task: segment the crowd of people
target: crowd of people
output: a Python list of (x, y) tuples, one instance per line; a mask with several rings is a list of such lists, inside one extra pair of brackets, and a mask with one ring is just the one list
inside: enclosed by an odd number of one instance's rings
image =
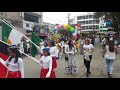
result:
[[(91, 71), (90, 67), (92, 59), (92, 55), (94, 51), (94, 46), (95, 42), (98, 42), (99, 40), (94, 38), (95, 37), (81, 37), (80, 39), (76, 39), (72, 38), (68, 39), (60, 39), (60, 38), (55, 41), (51, 40), (44, 40), (41, 44), (42, 46), (40, 50), (39, 51), (40, 55), (40, 59), (37, 61), (42, 64), (42, 68), (40, 72), (40, 78), (56, 78), (55, 69), (56, 69), (58, 65), (57, 64), (57, 60), (60, 60), (60, 58), (64, 58), (65, 62), (65, 74), (70, 75), (77, 75), (77, 70), (75, 56), (78, 51), (80, 51), (79, 55), (83, 55), (84, 64), (86, 68), (86, 75), (88, 78), (90, 74), (91, 76)], [(100, 41), (101, 41), (102, 47), (102, 54), (106, 61), (106, 70), (108, 77), (112, 78), (113, 63), (115, 59), (115, 56), (118, 52), (118, 45), (119, 47), (117, 40), (111, 36), (111, 35), (107, 37), (103, 37)], [(6, 62), (6, 64), (10, 69), (10, 71), (8, 73), (8, 78), (24, 78), (24, 67), (22, 59), (19, 51), (17, 48), (17, 46), (10, 46), (8, 49), (8, 50), (10, 57)], [(22, 41), (21, 43), (23, 43)], [(21, 47), (23, 47), (22, 45)]]

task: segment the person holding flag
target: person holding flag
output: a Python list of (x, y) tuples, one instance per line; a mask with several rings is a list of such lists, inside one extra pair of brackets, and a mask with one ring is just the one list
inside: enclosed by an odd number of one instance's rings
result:
[(24, 78), (24, 68), (23, 61), (21, 57), (20, 53), (16, 45), (11, 45), (10, 47), (9, 45), (8, 52), (10, 57), (5, 61), (5, 65), (8, 66), (9, 69), (6, 76), (8, 78)]
[(50, 55), (50, 51), (49, 53), (50, 49), (46, 47), (42, 49), (43, 51), (43, 56), (40, 58), (39, 63), (41, 63), (43, 66), (40, 72), (40, 78), (56, 78), (54, 70), (52, 68), (52, 57)]

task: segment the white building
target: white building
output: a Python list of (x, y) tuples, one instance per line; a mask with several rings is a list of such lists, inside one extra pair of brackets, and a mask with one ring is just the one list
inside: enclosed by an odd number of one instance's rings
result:
[(99, 32), (99, 20), (95, 19), (94, 17), (94, 13), (87, 13), (85, 14), (77, 15), (77, 23), (80, 23), (82, 28), (82, 30), (80, 31), (85, 32), (91, 32), (96, 31), (94, 32)]
[(23, 28), (27, 31), (25, 32), (29, 32), (32, 31), (32, 27), (36, 24), (39, 24), (43, 22), (43, 17), (42, 12), (22, 12), (23, 22)]

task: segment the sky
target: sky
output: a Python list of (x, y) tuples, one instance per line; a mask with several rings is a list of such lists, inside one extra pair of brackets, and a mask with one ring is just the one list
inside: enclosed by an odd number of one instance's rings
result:
[(89, 13), (87, 12), (43, 12), (43, 22), (54, 24), (67, 24), (68, 22), (68, 13), (70, 13), (70, 18), (72, 18), (77, 15)]

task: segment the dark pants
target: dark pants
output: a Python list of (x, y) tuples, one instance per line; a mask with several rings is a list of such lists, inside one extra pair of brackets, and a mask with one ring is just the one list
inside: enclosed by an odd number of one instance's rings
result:
[(89, 56), (90, 60), (91, 61), (86, 61), (85, 57), (84, 60), (84, 65), (86, 66), (87, 72), (88, 74), (90, 71), (90, 64), (92, 59), (92, 55)]

